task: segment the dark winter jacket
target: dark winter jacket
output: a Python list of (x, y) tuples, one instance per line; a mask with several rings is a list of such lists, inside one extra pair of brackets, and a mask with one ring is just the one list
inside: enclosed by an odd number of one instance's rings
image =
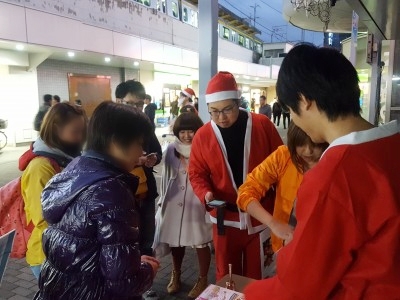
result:
[(34, 299), (47, 299), (51, 300), (72, 299), (98, 300), (133, 299), (150, 288), (153, 278), (153, 272), (151, 266), (146, 263), (141, 263), (141, 255), (138, 244), (139, 232), (139, 218), (135, 207), (134, 194), (138, 184), (138, 178), (116, 167), (110, 158), (94, 152), (89, 152), (71, 162), (63, 172), (52, 178), (44, 190), (42, 196), (43, 215), (49, 226), (43, 235), (43, 247), (47, 258), (42, 267), (39, 283), (40, 290)]
[(44, 105), (40, 106), (39, 110), (36, 115), (34, 121), (34, 130), (39, 131), (40, 131), (40, 128), (43, 121), (44, 117), (50, 108), (51, 107), (50, 104), (42, 104)]

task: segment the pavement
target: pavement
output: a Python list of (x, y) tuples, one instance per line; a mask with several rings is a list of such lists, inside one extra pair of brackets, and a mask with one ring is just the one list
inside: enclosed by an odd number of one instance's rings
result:
[[(10, 258), (2, 281), (0, 284), (0, 300), (28, 300), (32, 299), (38, 289), (36, 280), (33, 276), (29, 267), (24, 259), (12, 259)], [(182, 271), (182, 287), (181, 292), (172, 296), (167, 294), (166, 290), (172, 269), (172, 263), (170, 255), (161, 260), (161, 267), (154, 281), (152, 290), (156, 291), (160, 299), (172, 300), (179, 299), (187, 299), (187, 295), (195, 283), (198, 276), (197, 257), (194, 249), (188, 248), (184, 259)], [(25, 146), (23, 147), (7, 147), (0, 151), (0, 187), (17, 177), (22, 173), (18, 169), (18, 158), (29, 148)], [(215, 283), (215, 265), (213, 256), (209, 274), (209, 283)], [(160, 138), (160, 142), (165, 143), (165, 139), (161, 138), (161, 134), (165, 133), (166, 129), (157, 129), (157, 134)], [(286, 144), (286, 131), (282, 128), (278, 128), (278, 131)], [(158, 184), (160, 183), (161, 170), (159, 165), (156, 177)], [(150, 300), (155, 298), (146, 298)]]

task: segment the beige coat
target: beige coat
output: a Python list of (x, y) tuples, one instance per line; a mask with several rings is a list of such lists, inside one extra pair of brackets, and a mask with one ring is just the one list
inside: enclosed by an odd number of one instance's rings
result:
[(171, 246), (198, 246), (212, 241), (212, 225), (209, 219), (209, 215), (204, 206), (194, 193), (188, 177), (187, 166), (189, 160), (182, 160), (175, 155), (175, 145), (173, 143), (168, 146), (164, 157), (165, 161), (163, 170), (161, 188), (161, 196), (160, 200), (161, 206), (161, 215), (160, 242), (168, 244)]

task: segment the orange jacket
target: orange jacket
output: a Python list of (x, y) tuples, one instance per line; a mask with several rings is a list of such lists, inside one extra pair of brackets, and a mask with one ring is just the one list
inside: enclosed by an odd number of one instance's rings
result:
[[(298, 171), (292, 161), (287, 146), (281, 146), (269, 156), (248, 175), (244, 184), (240, 187), (238, 195), (237, 204), (241, 210), (246, 211), (250, 202), (255, 201), (260, 201), (272, 185), (276, 184), (276, 196), (273, 216), (278, 220), (288, 224), (297, 191), (303, 179), (303, 174)], [(271, 237), (274, 253), (283, 246), (283, 241), (274, 235)]]

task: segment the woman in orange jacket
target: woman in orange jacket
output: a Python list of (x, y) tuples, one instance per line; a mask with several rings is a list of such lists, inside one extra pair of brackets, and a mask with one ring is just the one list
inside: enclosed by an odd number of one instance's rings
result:
[[(305, 132), (291, 122), (287, 134), (288, 142), (288, 146), (281, 146), (269, 156), (247, 176), (246, 180), (239, 190), (237, 203), (239, 208), (269, 227), (272, 232), (271, 238), (273, 251), (276, 252), (283, 246), (285, 240), (287, 244), (292, 239), (293, 228), (288, 224), (296, 197), (297, 191), (302, 181), (304, 173), (316, 165), (325, 149), (327, 148), (328, 144), (314, 144)], [(276, 184), (276, 196), (273, 216), (267, 212), (259, 202), (265, 195), (268, 190)]]

